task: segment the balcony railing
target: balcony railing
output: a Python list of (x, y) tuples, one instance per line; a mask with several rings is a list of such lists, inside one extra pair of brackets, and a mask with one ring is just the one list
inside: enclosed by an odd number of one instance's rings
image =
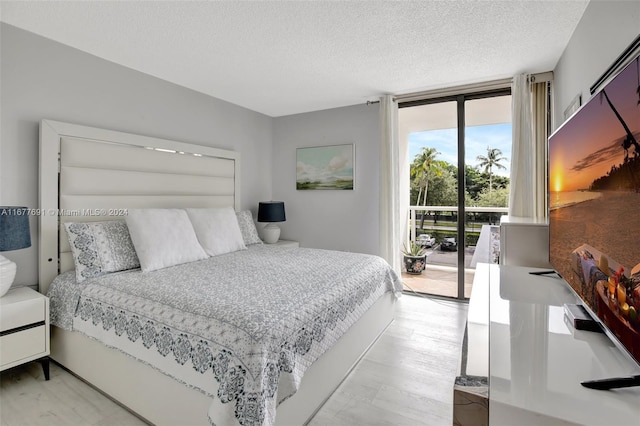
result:
[[(409, 206), (409, 232), (407, 236), (407, 245), (411, 242), (415, 242), (418, 235), (418, 221), (422, 220), (418, 213), (426, 215), (424, 227), (419, 229), (428, 233), (433, 234), (433, 233), (454, 235), (457, 231), (458, 213), (458, 206)], [(474, 234), (479, 233), (483, 225), (498, 224), (502, 214), (508, 213), (508, 207), (465, 207), (465, 213), (467, 216), (472, 215), (466, 222), (465, 228), (467, 233)], [(447, 225), (446, 222), (453, 222), (453, 225)], [(441, 224), (436, 224), (439, 220)]]

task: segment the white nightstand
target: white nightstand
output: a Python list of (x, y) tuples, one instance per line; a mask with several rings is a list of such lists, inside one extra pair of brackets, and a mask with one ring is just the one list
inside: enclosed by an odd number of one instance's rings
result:
[(265, 245), (272, 246), (295, 248), (299, 247), (299, 241), (285, 240), (280, 239), (275, 243), (271, 244), (267, 244)]
[(48, 356), (50, 352), (49, 317), (49, 299), (45, 296), (28, 287), (21, 287), (10, 290), (0, 300), (0, 371), (34, 360), (39, 360), (42, 364), (46, 381), (49, 380), (49, 360)]

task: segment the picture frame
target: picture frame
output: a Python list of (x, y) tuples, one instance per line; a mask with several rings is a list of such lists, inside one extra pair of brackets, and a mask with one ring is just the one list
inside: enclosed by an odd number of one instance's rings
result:
[(572, 100), (568, 106), (564, 111), (564, 117), (565, 121), (567, 119), (580, 108), (582, 99), (581, 94), (577, 94)]
[(307, 147), (297, 148), (296, 153), (296, 190), (353, 190), (355, 178), (354, 170), (355, 152), (355, 144), (340, 144), (334, 145)]

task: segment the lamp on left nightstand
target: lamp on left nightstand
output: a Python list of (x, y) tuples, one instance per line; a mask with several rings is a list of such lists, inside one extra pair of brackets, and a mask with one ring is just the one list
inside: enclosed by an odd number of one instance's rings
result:
[(274, 222), (282, 222), (286, 220), (284, 202), (280, 201), (269, 201), (267, 202), (259, 202), (258, 218), (258, 222), (266, 222), (267, 224), (262, 230), (262, 238), (265, 243), (270, 244), (274, 244), (279, 240), (280, 232), (280, 228)]
[[(27, 207), (0, 206), (0, 252), (16, 250), (27, 248), (31, 246), (28, 211)], [(16, 272), (16, 264), (0, 254), (0, 297), (4, 296), (11, 286), (14, 280)]]

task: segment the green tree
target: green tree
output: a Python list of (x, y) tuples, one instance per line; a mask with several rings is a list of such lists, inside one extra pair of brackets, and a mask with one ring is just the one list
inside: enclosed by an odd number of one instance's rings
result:
[(416, 201), (416, 205), (420, 205), (422, 197), (422, 205), (427, 205), (427, 195), (430, 181), (435, 177), (442, 176), (443, 164), (447, 164), (440, 160), (436, 160), (437, 155), (440, 154), (435, 148), (423, 147), (421, 153), (417, 154), (411, 166), (410, 172), (413, 183), (414, 181), (418, 188), (418, 196)]
[(506, 170), (506, 167), (499, 163), (507, 159), (503, 154), (500, 149), (487, 147), (487, 155), (478, 155), (476, 159), (481, 162), (477, 167), (483, 168), (485, 172), (489, 174), (489, 191), (491, 194), (492, 188), (492, 174), (493, 167), (500, 169)]
[(497, 175), (493, 176), (493, 189), (497, 189), (504, 188), (508, 186), (510, 181), (509, 177), (508, 177)]
[(442, 170), (442, 174), (433, 178), (430, 185), (429, 204), (431, 205), (446, 206), (458, 206), (457, 193), (457, 167), (451, 165), (451, 164), (446, 163)]
[(467, 192), (471, 199), (476, 200), (481, 191), (486, 188), (488, 184), (488, 176), (476, 168), (468, 165), (465, 165), (465, 188)]
[(477, 205), (483, 207), (508, 207), (509, 193), (509, 188), (507, 185), (506, 187), (497, 189), (493, 191), (484, 191), (479, 194), (477, 202)]

